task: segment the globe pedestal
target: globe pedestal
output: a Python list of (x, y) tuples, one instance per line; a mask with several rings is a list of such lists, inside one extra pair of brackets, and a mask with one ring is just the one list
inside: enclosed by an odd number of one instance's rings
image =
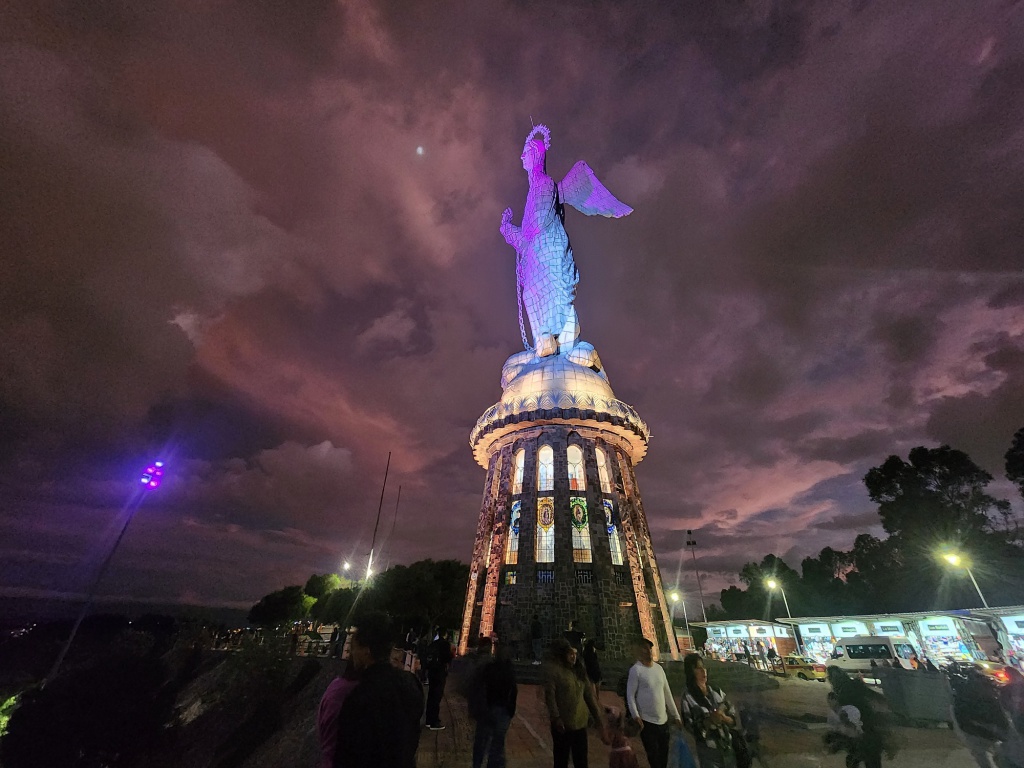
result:
[(470, 637), (496, 634), (503, 643), (515, 642), (524, 653), (530, 646), (529, 628), (534, 614), (541, 618), (546, 642), (566, 630), (571, 620), (610, 657), (628, 657), (631, 641), (641, 634), (653, 641), (659, 654), (678, 658), (678, 651), (634, 469), (646, 452), (650, 432), (633, 408), (615, 398), (595, 350), (583, 341), (566, 353), (537, 358), (531, 351), (512, 356), (502, 370), (503, 398), (481, 416), (469, 439), (477, 460), (487, 471), (463, 615), (460, 649), (464, 653)]

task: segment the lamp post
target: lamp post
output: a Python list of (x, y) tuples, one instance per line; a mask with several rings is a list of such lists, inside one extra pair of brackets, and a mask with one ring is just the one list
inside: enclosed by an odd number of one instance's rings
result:
[(697, 543), (693, 537), (692, 530), (687, 530), (688, 538), (685, 545), (690, 548), (693, 560), (703, 618), (706, 624), (707, 618), (700, 576), (695, 554)]
[(159, 487), (163, 478), (165, 464), (161, 461), (157, 461), (147, 467), (140, 477), (140, 487), (134, 491), (125, 508), (127, 515), (124, 523), (112, 547), (100, 567), (91, 585), (84, 602), (70, 633), (61, 650), (53, 666), (39, 687), (45, 687), (57, 674), (75, 638), (80, 627), (92, 604), (98, 587), (110, 564), (114, 554), (123, 538), (128, 527), (144, 498), (144, 494)]
[[(678, 591), (674, 591), (670, 594), (671, 608), (671, 616), (674, 636), (675, 636), (674, 613), (677, 604), (682, 603), (683, 616), (686, 635), (690, 638), (691, 648), (693, 643), (688, 624), (685, 602), (681, 600), (681, 597)], [(675, 637), (675, 641), (677, 652), (682, 653), (682, 649), (679, 646), (678, 637)]]
[(942, 555), (942, 559), (950, 565), (956, 568), (963, 567), (966, 571), (974, 586), (985, 608), (990, 608), (971, 570), (967, 561), (961, 555), (954, 552), (947, 552)]
[[(792, 619), (792, 616), (784, 588), (782, 587), (781, 583), (773, 579), (768, 579), (765, 583), (770, 591), (777, 589), (781, 592), (787, 613), (787, 618)], [(794, 632), (794, 639), (798, 639), (799, 635), (797, 631), (790, 625)], [(798, 650), (803, 654), (803, 649), (797, 640)]]
[(792, 617), (785, 591), (781, 584), (774, 579), (768, 579), (766, 584), (770, 590), (779, 589), (782, 595), (787, 612), (787, 617), (791, 619)]

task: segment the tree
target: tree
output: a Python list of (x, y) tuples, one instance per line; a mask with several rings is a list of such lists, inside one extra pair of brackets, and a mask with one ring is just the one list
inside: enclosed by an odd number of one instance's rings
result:
[(356, 600), (358, 589), (343, 587), (330, 592), (319, 599), (310, 611), (312, 617), (324, 623), (331, 623), (344, 624)]
[(934, 449), (918, 446), (909, 452), (909, 463), (892, 454), (881, 466), (872, 468), (863, 478), (870, 497), (878, 505), (883, 528), (902, 543), (917, 542), (927, 538), (935, 543), (948, 542), (962, 544), (976, 540), (993, 528), (993, 516), (1000, 516), (1009, 508), (1009, 504), (986, 493), (986, 487), (993, 479), (990, 474), (976, 465), (968, 455), (947, 445)]
[(1005, 470), (1007, 479), (1016, 485), (1020, 494), (1024, 499), (1024, 426), (1014, 434), (1011, 446), (1005, 454)]
[(295, 585), (266, 595), (259, 602), (253, 606), (248, 615), (248, 620), (253, 623), (268, 626), (274, 626), (304, 618), (313, 604), (313, 599), (304, 594), (302, 587)]
[(455, 626), (460, 623), (468, 573), (468, 565), (454, 560), (435, 561), (426, 559), (407, 566), (397, 565), (373, 578), (357, 609), (357, 613), (366, 610), (381, 610), (387, 612), (400, 623), (406, 625), (426, 626), (438, 624), (446, 626)]
[(342, 584), (341, 579), (337, 574), (331, 573), (318, 575), (316, 574), (310, 576), (303, 588), (305, 594), (318, 600), (330, 592), (339, 589)]

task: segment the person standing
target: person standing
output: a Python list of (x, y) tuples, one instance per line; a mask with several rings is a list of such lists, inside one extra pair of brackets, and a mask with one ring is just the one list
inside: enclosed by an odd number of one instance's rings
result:
[(595, 641), (592, 639), (586, 641), (583, 652), (583, 663), (589, 681), (593, 688), (593, 693), (595, 701), (599, 700), (599, 693), (602, 680), (602, 673)]
[(546, 706), (548, 710), (553, 744), (554, 768), (567, 768), (571, 753), (573, 768), (588, 768), (588, 745), (587, 732), (588, 718), (592, 716), (600, 730), (602, 742), (608, 743), (607, 731), (602, 714), (581, 666), (577, 665), (577, 653), (568, 640), (561, 638), (552, 644), (552, 657), (545, 672), (544, 693)]
[(337, 735), (333, 759), (333, 768), (415, 768), (423, 703), (423, 693), (420, 684), (411, 673), (395, 668), (390, 661), (394, 638), (390, 620), (382, 613), (370, 613), (360, 620), (352, 636), (351, 658), (360, 678), (358, 684), (346, 696), (337, 716)]
[(318, 737), (321, 750), (321, 768), (332, 768), (337, 738), (338, 720), (338, 715), (345, 699), (358, 682), (359, 674), (355, 667), (354, 660), (350, 657), (347, 661), (344, 671), (330, 683), (323, 696), (318, 707), (317, 722)]
[(700, 768), (736, 768), (737, 764), (733, 743), (732, 729), (738, 724), (735, 711), (722, 690), (714, 688), (708, 681), (708, 676), (701, 657), (696, 654), (688, 654), (684, 660), (684, 672), (686, 684), (686, 691), (682, 699), (684, 714), (695, 738)]
[(499, 643), (490, 659), (481, 661), (474, 673), (472, 685), (475, 689), (468, 698), (470, 705), (470, 714), (476, 721), (472, 760), (472, 768), (481, 768), (486, 758), (488, 768), (505, 768), (505, 741), (507, 732), (516, 709), (518, 691), (514, 667), (507, 651)]
[(651, 768), (666, 768), (669, 754), (669, 719), (676, 725), (681, 725), (681, 719), (675, 704), (664, 669), (653, 661), (653, 642), (642, 636), (632, 644), (636, 662), (628, 672), (626, 700), (630, 715), (640, 728), (640, 736)]
[(991, 681), (971, 665), (964, 676), (952, 675), (950, 679), (953, 696), (952, 710), (954, 729), (958, 737), (971, 754), (977, 764), (983, 768), (988, 768), (992, 764), (991, 757), (996, 751), (998, 744), (1008, 737), (1010, 722), (1000, 704), (998, 695)]
[(583, 645), (585, 634), (579, 630), (575, 621), (570, 621), (568, 628), (563, 634), (563, 638), (567, 640), (577, 652), (577, 656), (581, 658), (583, 651)]
[(530, 628), (530, 633), (533, 656), (533, 665), (540, 665), (542, 662), (543, 627), (536, 613), (534, 614), (531, 621)]
[(448, 639), (449, 635), (448, 629), (440, 629), (438, 635), (429, 646), (427, 652), (427, 670), (428, 690), (426, 706), (426, 727), (433, 731), (444, 730), (445, 726), (440, 723), (440, 704), (443, 696), (449, 669), (452, 659), (451, 647)]
[(832, 665), (827, 668), (826, 675), (835, 695), (831, 703), (841, 722), (850, 726), (857, 733), (851, 733), (845, 747), (847, 751), (846, 762), (847, 768), (855, 768), (863, 763), (866, 768), (881, 768), (882, 754), (886, 752), (891, 759), (895, 754), (895, 745), (892, 739), (886, 714), (886, 703), (882, 694), (868, 687), (862, 680), (853, 678), (839, 667)]

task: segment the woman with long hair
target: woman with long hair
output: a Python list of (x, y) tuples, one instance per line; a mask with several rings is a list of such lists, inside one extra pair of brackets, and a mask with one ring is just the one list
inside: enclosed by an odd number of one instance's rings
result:
[(735, 710), (722, 690), (714, 687), (708, 682), (708, 676), (702, 657), (696, 654), (688, 654), (684, 660), (684, 670), (686, 690), (682, 698), (683, 721), (690, 727), (695, 738), (701, 768), (737, 768), (733, 731), (738, 725), (738, 718)]

